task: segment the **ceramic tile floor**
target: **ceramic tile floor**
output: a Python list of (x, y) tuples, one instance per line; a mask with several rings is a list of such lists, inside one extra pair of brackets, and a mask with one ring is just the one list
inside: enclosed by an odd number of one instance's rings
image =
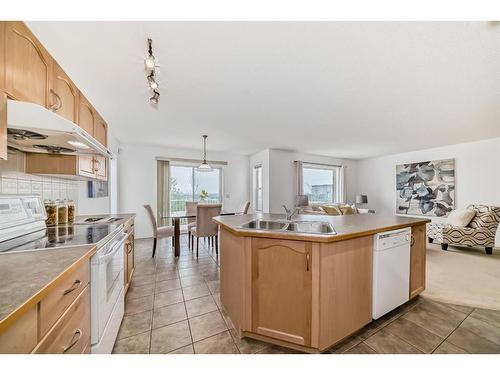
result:
[[(279, 354), (296, 352), (285, 348), (250, 339), (239, 339), (220, 309), (219, 269), (213, 252), (201, 247), (199, 259), (187, 248), (187, 237), (183, 235), (181, 239), (181, 255), (178, 260), (174, 260), (169, 240), (160, 241), (155, 259), (151, 258), (152, 240), (137, 240), (135, 249), (136, 255), (136, 270), (126, 299), (125, 314), (113, 353), (163, 353), (178, 354), (207, 353)], [(442, 354), (475, 353), (500, 353), (500, 311), (487, 310), (440, 303), (421, 298), (417, 298), (365, 327), (352, 336), (330, 349), (327, 353), (369, 354), (382, 353), (429, 353)]]

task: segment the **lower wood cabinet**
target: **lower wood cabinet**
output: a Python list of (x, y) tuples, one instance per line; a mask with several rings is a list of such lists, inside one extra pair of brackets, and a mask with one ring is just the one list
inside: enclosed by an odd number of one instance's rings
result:
[(50, 287), (50, 292), (28, 310), (20, 315), (13, 324), (0, 334), (0, 354), (30, 353), (71, 354), (90, 353), (90, 337), (91, 333), (90, 318), (90, 304), (89, 261), (87, 260), (80, 265)]
[(124, 265), (124, 270), (125, 276), (124, 274), (125, 293), (127, 292), (131, 282), (133, 273), (135, 268), (134, 249), (134, 243), (135, 239), (134, 230), (134, 224), (133, 219), (125, 229), (126, 233), (128, 233), (128, 237), (125, 244)]
[(423, 291), (425, 290), (426, 264), (426, 225), (412, 226), (412, 233), (410, 253), (410, 299), (415, 297)]
[(62, 316), (41, 341), (34, 350), (33, 353), (41, 354), (45, 353), (56, 354), (83, 354), (90, 343), (90, 287), (88, 284), (83, 291), (65, 312)]
[(312, 296), (311, 291), (312, 275), (311, 243), (294, 241), (259, 239), (253, 239), (252, 250), (252, 330), (256, 333), (301, 345), (309, 346), (311, 341), (311, 320)]

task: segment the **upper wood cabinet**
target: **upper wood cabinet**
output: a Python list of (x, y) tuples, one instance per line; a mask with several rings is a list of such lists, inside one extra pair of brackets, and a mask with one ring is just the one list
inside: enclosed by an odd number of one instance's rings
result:
[(259, 334), (305, 346), (309, 346), (311, 342), (312, 288), (312, 272), (311, 243), (305, 242), (280, 240), (260, 239), (252, 238), (252, 331)]
[(423, 291), (425, 290), (426, 259), (426, 225), (420, 225), (412, 227), (410, 267), (410, 299), (415, 297)]
[(5, 93), (0, 90), (0, 159), (7, 160), (7, 97)]
[(80, 92), (79, 98), (79, 102), (78, 125), (92, 136), (94, 136), (94, 130), (96, 119), (96, 113), (92, 106), (84, 96)]
[(63, 117), (74, 123), (78, 123), (79, 103), (79, 94), (78, 90), (69, 77), (55, 61), (53, 65), (52, 83), (48, 93), (52, 103), (49, 108)]
[(103, 145), (107, 147), (107, 125), (106, 123), (101, 116), (97, 113), (96, 114), (96, 118), (94, 130), (94, 138)]
[(26, 173), (59, 176), (65, 176), (66, 178), (83, 177), (107, 181), (107, 169), (106, 158), (102, 156), (88, 155), (67, 155), (36, 153), (30, 153), (26, 153), (25, 166)]
[(39, 104), (46, 107), (52, 105), (49, 98), (49, 92), (51, 81), (53, 59), (23, 22), (5, 22), (5, 90), (9, 96), (15, 99)]

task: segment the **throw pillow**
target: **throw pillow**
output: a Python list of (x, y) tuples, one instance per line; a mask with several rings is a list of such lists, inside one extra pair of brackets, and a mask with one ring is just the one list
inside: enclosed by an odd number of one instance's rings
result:
[(476, 213), (476, 211), (468, 209), (464, 209), (460, 210), (452, 210), (447, 218), (446, 223), (447, 224), (458, 227), (466, 227), (471, 221), (474, 217)]
[(342, 215), (342, 213), (338, 208), (336, 205), (329, 206), (325, 205), (320, 207), (325, 211), (327, 215), (334, 216)]

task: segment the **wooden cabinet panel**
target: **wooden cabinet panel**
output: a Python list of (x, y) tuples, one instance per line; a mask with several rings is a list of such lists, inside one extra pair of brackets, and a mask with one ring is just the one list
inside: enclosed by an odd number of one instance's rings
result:
[(311, 339), (312, 278), (311, 253), (311, 243), (294, 241), (259, 239), (253, 238), (252, 243), (252, 332), (301, 345), (310, 345)]
[(0, 335), (0, 354), (17, 354), (30, 353), (37, 344), (37, 307), (33, 306), (30, 310), (21, 317), (6, 331)]
[(87, 177), (93, 178), (95, 177), (94, 164), (94, 159), (92, 155), (80, 155), (78, 158), (78, 174), (82, 176)]
[(52, 58), (30, 31), (22, 22), (6, 22), (5, 29), (5, 87), (7, 94), (17, 100), (21, 100), (36, 103), (47, 107), (51, 104), (49, 98), (49, 88), (51, 79), (52, 67)]
[(96, 118), (94, 132), (94, 138), (103, 145), (107, 147), (107, 125), (100, 115), (96, 114)]
[(319, 313), (319, 349), (323, 350), (360, 329), (372, 320), (372, 291), (373, 269), (373, 236), (368, 236), (344, 241), (320, 244), (320, 250), (321, 258), (318, 263), (321, 269), (319, 282), (321, 286), (319, 293), (320, 308)]
[(94, 130), (96, 118), (96, 114), (94, 109), (84, 96), (80, 92), (79, 101), (78, 124), (79, 126), (92, 136), (94, 136)]
[(7, 98), (6, 94), (0, 91), (0, 160), (7, 160)]
[(107, 180), (107, 160), (105, 157), (99, 156), (95, 156), (94, 159), (94, 166), (96, 178), (102, 180)]
[(412, 226), (412, 239), (410, 265), (410, 299), (413, 298), (425, 290), (426, 264), (426, 225)]
[(135, 265), (134, 254), (134, 235), (135, 234), (131, 233), (128, 238), (126, 242), (125, 249), (125, 287), (127, 291), (129, 284), (131, 280)]
[(77, 354), (84, 353), (90, 342), (90, 288), (88, 285), (73, 303), (42, 340), (32, 353), (69, 354)]
[(72, 122), (77, 123), (79, 93), (76, 87), (70, 79), (58, 64), (54, 62), (53, 67), (53, 75), (52, 84), (50, 90), (51, 97), (53, 98), (54, 104), (50, 107), (53, 111)]
[(5, 91), (5, 62), (6, 58), (5, 43), (5, 36), (6, 22), (4, 22), (0, 21), (0, 93), (4, 91)]
[(35, 153), (26, 153), (25, 164), (25, 169), (26, 173), (35, 174), (45, 174), (72, 175), (76, 175), (77, 171), (76, 156), (51, 154)]
[(40, 301), (40, 307), (39, 314), (40, 320), (39, 337), (43, 337), (82, 291), (89, 283), (89, 262), (87, 262), (69, 275), (53, 290), (44, 299)]

